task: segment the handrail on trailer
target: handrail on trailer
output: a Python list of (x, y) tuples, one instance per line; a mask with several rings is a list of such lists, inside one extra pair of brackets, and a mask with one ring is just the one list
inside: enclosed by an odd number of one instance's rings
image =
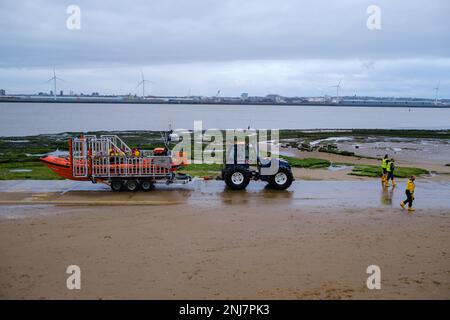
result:
[[(129, 156), (132, 152), (131, 148), (117, 136), (113, 135), (102, 135), (98, 138), (94, 135), (86, 135), (86, 136), (72, 139), (71, 146), (71, 155), (73, 171), (73, 175), (77, 177), (107, 178), (116, 177), (151, 177), (155, 178), (168, 177), (171, 175), (171, 152), (163, 156), (155, 156), (151, 150), (141, 150), (141, 155), (138, 157)], [(109, 154), (111, 150), (116, 150), (114, 155)]]

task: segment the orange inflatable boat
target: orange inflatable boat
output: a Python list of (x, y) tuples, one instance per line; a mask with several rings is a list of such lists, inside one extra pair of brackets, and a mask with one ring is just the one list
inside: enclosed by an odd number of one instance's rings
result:
[[(173, 182), (181, 176), (174, 173), (181, 167), (188, 164), (187, 153), (179, 152), (174, 155), (167, 148), (156, 148), (152, 150), (140, 150), (136, 148), (131, 149), (117, 136), (83, 136), (69, 140), (69, 154), (66, 158), (50, 155), (42, 157), (40, 161), (46, 165), (58, 175), (66, 179), (81, 181), (104, 182), (109, 183), (114, 190), (128, 186), (130, 190), (140, 185), (143, 190), (147, 185), (163, 180), (169, 183)], [(186, 180), (187, 175), (182, 178)]]

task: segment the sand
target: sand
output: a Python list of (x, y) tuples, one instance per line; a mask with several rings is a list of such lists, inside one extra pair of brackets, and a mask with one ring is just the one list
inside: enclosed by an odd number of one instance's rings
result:
[[(175, 203), (167, 205), (125, 206), (66, 206), (18, 207), (13, 210), (35, 210), (35, 217), (0, 220), (0, 298), (39, 299), (117, 299), (121, 298), (154, 299), (415, 299), (450, 299), (450, 209), (419, 210), (413, 214), (394, 208), (363, 208), (322, 206), (298, 208), (286, 204), (282, 197), (262, 199), (249, 205), (242, 196), (220, 205)], [(70, 291), (66, 287), (66, 267), (73, 264), (80, 266), (82, 274), (81, 290)], [(366, 267), (374, 264), (381, 267), (381, 290), (369, 290), (366, 286)]]
[[(450, 168), (438, 162), (423, 163), (399, 156), (397, 165), (426, 168), (439, 174), (418, 178), (421, 200), (415, 213), (409, 214), (395, 205), (403, 195), (404, 179), (398, 179), (400, 186), (393, 194), (383, 192), (373, 178), (350, 176), (351, 168), (334, 171), (327, 169), (293, 169), (297, 181), (324, 180), (295, 186), (295, 191), (277, 193), (256, 188), (246, 193), (231, 194), (223, 191), (223, 184), (202, 186), (192, 190), (179, 189), (141, 193), (117, 193), (101, 191), (60, 192), (56, 190), (36, 192), (21, 184), (11, 187), (15, 192), (0, 192), (0, 209), (12, 213), (13, 218), (0, 215), (0, 299), (11, 299), (248, 299), (450, 299), (450, 208), (448, 202), (442, 201), (450, 178)], [(377, 160), (287, 149), (300, 158), (311, 157), (327, 159), (335, 163), (379, 165)], [(82, 290), (68, 290), (66, 286), (66, 268), (70, 265), (79, 265), (82, 273)], [(366, 285), (368, 265), (378, 265), (381, 269), (381, 290), (369, 290)], [(357, 183), (361, 188), (353, 191), (348, 183)], [(440, 209), (429, 204), (444, 204)]]

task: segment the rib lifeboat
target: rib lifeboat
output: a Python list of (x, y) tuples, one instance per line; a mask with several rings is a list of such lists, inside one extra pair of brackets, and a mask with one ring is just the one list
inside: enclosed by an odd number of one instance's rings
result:
[[(108, 172), (108, 169), (111, 173), (124, 172), (126, 166), (129, 172), (138, 172), (138, 165), (119, 163), (115, 164), (111, 164), (106, 167), (101, 165), (93, 165), (92, 160), (88, 160), (88, 172), (87, 176), (74, 176), (73, 171), (72, 157), (60, 157), (48, 155), (40, 158), (39, 160), (58, 175), (66, 179), (80, 181), (92, 181), (91, 176), (93, 166), (99, 171), (104, 172)], [(155, 171), (155, 173), (160, 173), (172, 171), (173, 172), (177, 170), (181, 166), (188, 164), (187, 156), (184, 152), (183, 154), (178, 154), (172, 158), (171, 168), (167, 169), (156, 166), (152, 166), (152, 158), (146, 158), (142, 159), (142, 166)], [(109, 175), (103, 176), (105, 177), (96, 176), (96, 180), (107, 180)], [(85, 166), (85, 162), (80, 162), (79, 166)], [(155, 153), (158, 154), (161, 148), (157, 148)], [(84, 160), (76, 160), (80, 161)], [(151, 173), (147, 171), (147, 173)]]

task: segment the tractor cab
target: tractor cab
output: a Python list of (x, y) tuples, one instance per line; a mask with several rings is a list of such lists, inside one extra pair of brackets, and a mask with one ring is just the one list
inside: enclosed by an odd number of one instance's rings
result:
[[(230, 189), (237, 190), (241, 190), (245, 189), (251, 180), (259, 180), (266, 181), (273, 189), (283, 190), (287, 189), (292, 183), (294, 179), (291, 168), (287, 161), (277, 158), (263, 158), (259, 156), (258, 148), (251, 144), (247, 144), (243, 142), (237, 142), (228, 146), (226, 151), (225, 162), (222, 172), (222, 178)], [(256, 166), (256, 170), (251, 168)]]

